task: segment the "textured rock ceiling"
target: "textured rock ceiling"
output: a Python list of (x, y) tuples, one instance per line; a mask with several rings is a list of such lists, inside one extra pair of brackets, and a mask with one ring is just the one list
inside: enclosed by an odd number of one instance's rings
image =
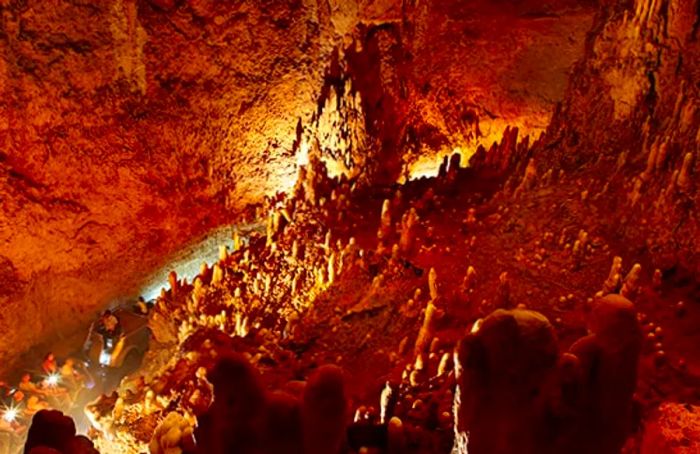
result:
[(563, 96), (569, 68), (583, 52), (583, 41), (593, 16), (594, 2), (552, 1), (317, 1), (307, 0), (222, 2), (216, 1), (6, 1), (1, 2), (0, 117), (0, 288), (0, 365), (38, 342), (69, 333), (92, 317), (98, 307), (138, 291), (141, 276), (166, 262), (169, 255), (213, 227), (240, 219), (246, 205), (291, 186), (295, 176), (297, 126), (309, 123), (316, 112), (335, 48), (340, 48), (341, 74), (360, 95), (369, 137), (379, 143), (376, 158), (367, 165), (385, 166), (385, 172), (368, 172), (369, 180), (389, 182), (405, 170), (416, 175), (435, 167), (435, 154), (461, 148), (466, 154), (498, 137), (508, 123), (535, 134), (545, 128), (555, 102)]

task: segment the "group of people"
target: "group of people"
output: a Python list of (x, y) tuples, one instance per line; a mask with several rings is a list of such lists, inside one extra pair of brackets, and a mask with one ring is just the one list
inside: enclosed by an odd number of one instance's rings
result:
[(76, 404), (80, 392), (84, 387), (89, 378), (81, 363), (72, 358), (68, 358), (60, 364), (53, 352), (44, 356), (39, 373), (24, 373), (18, 383), (14, 385), (4, 381), (0, 381), (0, 454), (13, 454), (22, 444), (28, 427), (34, 414), (44, 409), (57, 408), (67, 411), (71, 410)]

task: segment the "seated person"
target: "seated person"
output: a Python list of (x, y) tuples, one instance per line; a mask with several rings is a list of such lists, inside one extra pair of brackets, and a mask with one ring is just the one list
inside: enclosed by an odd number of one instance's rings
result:
[(28, 416), (32, 416), (39, 411), (44, 410), (50, 408), (50, 406), (48, 402), (41, 400), (37, 395), (31, 395), (27, 400), (25, 412)]
[(123, 331), (120, 320), (109, 310), (105, 310), (102, 314), (99, 319), (95, 321), (91, 327), (90, 332), (84, 346), (84, 351), (88, 352), (92, 349), (93, 333), (96, 333), (102, 336), (105, 343), (109, 339), (116, 339), (121, 335)]
[(57, 372), (58, 367), (54, 353), (49, 352), (44, 359), (42, 363), (42, 368), (45, 374), (49, 374)]
[(22, 377), (19, 385), (19, 389), (25, 393), (29, 394), (33, 393), (34, 394), (42, 394), (43, 392), (33, 381), (32, 383), (31, 374), (25, 373)]
[(120, 335), (122, 331), (122, 327), (120, 321), (117, 316), (113, 314), (110, 310), (106, 310), (98, 321), (97, 327), (96, 328), (98, 333), (99, 333), (106, 337), (116, 338)]
[(134, 310), (137, 314), (142, 315), (147, 315), (149, 311), (149, 307), (145, 301), (143, 297), (139, 297), (139, 298), (134, 307)]

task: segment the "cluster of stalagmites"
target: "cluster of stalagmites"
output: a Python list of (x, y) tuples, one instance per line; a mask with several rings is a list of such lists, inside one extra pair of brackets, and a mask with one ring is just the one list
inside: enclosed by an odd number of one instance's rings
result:
[[(370, 292), (384, 292), (384, 280), (413, 267), (409, 260), (415, 253), (436, 247), (433, 228), (422, 220), (422, 215), (438, 207), (460, 179), (459, 154), (443, 161), (438, 177), (423, 194), (408, 201), (400, 189), (383, 201), (376, 229), (376, 249), (362, 250), (353, 238), (347, 212), (355, 186), (351, 180), (328, 178), (323, 164), (312, 156), (310, 165), (302, 168), (292, 196), (271, 198), (265, 207), (265, 235), (252, 235), (247, 246), (236, 234), (232, 251), (222, 247), (218, 263), (204, 267), (191, 285), (171, 273), (169, 290), (163, 290), (150, 319), (155, 338), (171, 355), (144, 377), (132, 377), (124, 381), (118, 395), (105, 396), (89, 408), (93, 424), (108, 438), (136, 450), (157, 453), (193, 452), (290, 453), (379, 452), (401, 453), (444, 452), (450, 451), (477, 453), (617, 452), (628, 432), (641, 341), (638, 318), (630, 301), (639, 293), (641, 266), (635, 265), (625, 274), (617, 257), (599, 295), (590, 300), (590, 333), (567, 350), (561, 352), (554, 328), (543, 315), (526, 309), (511, 297), (512, 277), (502, 271), (488, 303), (484, 300), (473, 312), (482, 316), (458, 344), (436, 337), (437, 325), (447, 319), (447, 300), (473, 308), (473, 297), (481, 277), (475, 267), (467, 265), (457, 295), (444, 294), (436, 269), (432, 268), (424, 275), (427, 292), (418, 288), (398, 311), (403, 317), (416, 321), (415, 343), (404, 337), (392, 359), (411, 357), (398, 380), (387, 382), (375, 405), (361, 405), (354, 410), (346, 395), (343, 372), (332, 366), (319, 367), (305, 382), (276, 383), (274, 392), (263, 385), (257, 371), (302, 370), (295, 356), (279, 342), (293, 337), (299, 322), (340, 275), (361, 268), (373, 276)], [(522, 178), (507, 183), (505, 192), (516, 200), (551, 180), (551, 176), (538, 177), (526, 145), (517, 145), (517, 130), (511, 130), (492, 150), (500, 159), (478, 153), (471, 164), (495, 175), (510, 167), (519, 167)], [(582, 229), (545, 233), (530, 257), (521, 252), (515, 258), (540, 270), (553, 250), (564, 251), (577, 270), (600, 241)], [(474, 229), (508, 214), (508, 208), (501, 208), (484, 220), (474, 208), (466, 208), (461, 219), (467, 249), (475, 247)], [(565, 295), (561, 304), (569, 304), (574, 295)]]
[(636, 383), (636, 369), (641, 346), (640, 330), (632, 302), (618, 295), (610, 295), (596, 300), (590, 316), (589, 327), (590, 334), (576, 342), (565, 352), (560, 351), (554, 329), (546, 318), (535, 312), (521, 309), (496, 311), (482, 322), (477, 330), (465, 338), (457, 349), (459, 404), (457, 408), (457, 430), (467, 435), (469, 453), (544, 453), (548, 452), (591, 453), (617, 453), (625, 441), (632, 424), (632, 398)]
[(294, 197), (269, 199), (265, 236), (252, 235), (247, 246), (242, 248), (240, 238), (235, 235), (233, 252), (222, 246), (218, 262), (211, 267), (203, 263), (201, 271), (192, 284), (179, 280), (173, 272), (170, 276), (170, 291), (163, 290), (156, 306), (151, 324), (156, 340), (165, 343), (182, 343), (198, 329), (215, 328), (225, 333), (243, 337), (251, 327), (251, 320), (257, 320), (255, 327), (261, 327), (260, 320), (267, 320), (267, 329), (291, 329), (291, 324), (316, 296), (331, 284), (342, 270), (350, 266), (356, 252), (353, 238), (345, 245), (339, 240), (333, 241), (330, 230), (324, 230), (321, 223), (298, 222), (308, 217), (307, 211), (323, 215), (316, 220), (331, 224), (342, 222), (346, 201), (351, 188), (347, 181), (328, 180), (324, 165), (315, 159), (309, 167), (302, 167)]
[[(345, 390), (346, 378), (342, 370), (334, 366), (319, 367), (306, 382), (292, 381), (272, 392), (264, 387), (262, 378), (246, 356), (224, 349), (206, 372), (196, 374), (213, 389), (210, 405), (200, 408), (196, 425), (174, 407), (160, 409), (164, 412), (149, 442), (150, 453), (270, 453), (329, 454), (351, 449), (355, 452), (444, 452), (446, 447), (428, 443), (430, 431), (456, 432), (456, 440), (468, 440), (469, 453), (619, 452), (629, 431), (641, 335), (634, 305), (620, 295), (609, 295), (597, 300), (590, 314), (589, 334), (561, 353), (553, 326), (542, 314), (524, 309), (498, 310), (479, 322), (456, 347), (454, 368), (451, 353), (433, 355), (442, 348), (435, 337), (428, 348), (416, 343), (416, 362), (408, 368), (402, 384), (387, 383), (378, 400), (378, 409), (362, 406), (355, 411), (354, 421), (350, 419), (351, 405)], [(49, 452), (95, 452), (87, 440), (76, 436), (71, 421), (59, 414), (40, 412), (34, 420), (28, 447), (47, 446), (57, 451), (34, 449), (32, 453)], [(467, 452), (458, 442), (457, 452)]]
[(333, 366), (325, 366), (318, 369), (306, 383), (301, 382), (291, 383), (283, 390), (267, 392), (263, 386), (257, 372), (243, 356), (227, 355), (210, 372), (209, 379), (213, 386), (215, 399), (208, 411), (199, 418), (199, 425), (195, 431), (198, 446), (194, 452), (221, 454), (233, 452), (244, 454), (281, 453), (299, 453), (316, 454), (340, 452), (345, 436), (348, 403), (344, 389), (344, 378), (341, 370)]
[[(252, 234), (246, 246), (238, 234), (233, 235), (233, 250), (221, 247), (218, 262), (210, 266), (204, 264), (199, 275), (190, 284), (171, 273), (169, 277), (170, 290), (163, 290), (151, 314), (149, 325), (160, 350), (172, 352), (165, 361), (147, 361), (147, 374), (123, 380), (119, 395), (105, 396), (88, 408), (94, 426), (114, 445), (115, 440), (133, 450), (143, 450), (149, 442), (151, 432), (155, 431), (157, 440), (149, 443), (156, 453), (180, 442), (177, 434), (185, 434), (212, 401), (211, 385), (206, 379), (206, 373), (218, 360), (222, 351), (235, 350), (244, 352), (253, 364), (286, 366), (291, 370), (297, 367), (289, 352), (279, 346), (279, 342), (291, 336), (301, 315), (313, 307), (314, 299), (331, 285), (339, 274), (355, 267), (362, 254), (352, 237), (344, 242), (340, 236), (334, 238), (326, 226), (342, 223), (352, 185), (344, 178), (330, 179), (322, 161), (312, 157), (310, 164), (302, 168), (292, 197), (272, 197), (261, 210), (267, 220), (264, 235)], [(182, 412), (184, 420), (161, 420), (174, 409)]]
[(303, 159), (311, 151), (314, 155), (317, 148), (326, 159), (331, 175), (338, 175), (342, 174), (356, 176), (362, 170), (368, 168), (372, 158), (370, 152), (369, 139), (365, 130), (365, 117), (362, 107), (362, 100), (359, 92), (353, 89), (350, 79), (345, 79), (342, 83), (331, 85), (319, 111), (315, 113), (309, 124), (299, 131), (298, 139)]

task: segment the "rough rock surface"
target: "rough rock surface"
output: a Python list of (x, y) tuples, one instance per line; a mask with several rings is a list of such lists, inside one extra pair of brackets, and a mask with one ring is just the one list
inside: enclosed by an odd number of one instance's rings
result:
[[(393, 164), (381, 177), (385, 182), (399, 175), (403, 150), (408, 149), (411, 166), (422, 153), (434, 164), (434, 153), (489, 140), (510, 122), (535, 130), (542, 129), (552, 102), (561, 95), (567, 70), (582, 48), (580, 44), (593, 10), (589, 1), (578, 7), (572, 1), (503, 3), (494, 9), (485, 2), (340, 1), (299, 0), (251, 2), (117, 0), (99, 3), (74, 0), (52, 2), (7, 0), (1, 3), (2, 25), (0, 43), (0, 303), (4, 309), (0, 315), (0, 367), (7, 367), (19, 351), (59, 334), (67, 337), (105, 303), (137, 292), (143, 272), (167, 262), (167, 255), (209, 228), (237, 219), (244, 205), (291, 186), (295, 173), (294, 145), (298, 123), (308, 124), (322, 94), (323, 82), (334, 48), (366, 49), (361, 58), (348, 58), (348, 74), (363, 95), (369, 133)], [(556, 53), (558, 61), (542, 66), (542, 55)], [(425, 146), (416, 147), (416, 134), (427, 137)], [(34, 328), (19, 335), (16, 327), (29, 325)], [(506, 30), (505, 36), (491, 31), (499, 27)], [(363, 81), (359, 74), (375, 68)], [(474, 129), (478, 118), (482, 139)], [(412, 173), (421, 174), (420, 162)]]
[(697, 182), (700, 142), (700, 93), (697, 83), (700, 68), (698, 32), (698, 1), (665, 1), (639, 0), (617, 2), (604, 2), (586, 45), (585, 56), (576, 66), (563, 103), (558, 109), (548, 130), (546, 145), (538, 156), (540, 170), (561, 165), (565, 171), (573, 172), (573, 177), (594, 182), (600, 189), (599, 194), (590, 194), (595, 199), (619, 192), (628, 196), (618, 199), (611, 218), (605, 221), (612, 232), (625, 238), (631, 248), (646, 248), (652, 267), (682, 279), (700, 274), (700, 241), (697, 235), (698, 223), (695, 215), (700, 202)]
[[(29, 346), (60, 331), (69, 335), (78, 323), (89, 319), (97, 306), (138, 290), (138, 275), (166, 260), (167, 254), (212, 227), (231, 220), (246, 203), (259, 201), (263, 194), (288, 189), (294, 162), (289, 155), (298, 119), (310, 115), (322, 82), (323, 69), (336, 40), (357, 17), (357, 5), (316, 3), (312, 1), (259, 2), (156, 2), (123, 0), (99, 3), (78, 1), (40, 2), (3, 2), (0, 71), (0, 201), (0, 262), (3, 284), (0, 297), (4, 309), (0, 319), (2, 365), (18, 346)], [(36, 328), (19, 336), (14, 327), (30, 325)]]
[(666, 403), (661, 405), (655, 417), (645, 425), (645, 431), (640, 450), (641, 454), (647, 454), (665, 452), (676, 454), (688, 454), (700, 451), (700, 409), (696, 406), (673, 403)]

